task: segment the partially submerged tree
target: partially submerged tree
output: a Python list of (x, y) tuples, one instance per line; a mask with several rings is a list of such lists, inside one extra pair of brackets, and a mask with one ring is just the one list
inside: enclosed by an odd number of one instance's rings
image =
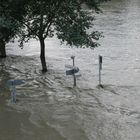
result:
[(20, 30), (22, 18), (25, 13), (24, 8), (25, 2), (27, 5), (27, 0), (0, 0), (0, 57), (6, 57), (6, 51), (5, 47), (6, 43), (7, 43), (14, 37), (15, 37), (19, 30)]
[(29, 40), (30, 38), (34, 38), (39, 40), (40, 42), (41, 51), (40, 55), (42, 67), (42, 71), (46, 72), (47, 70), (46, 62), (45, 57), (45, 39), (48, 37), (52, 37), (56, 34), (59, 40), (60, 38), (62, 42), (66, 41), (67, 43), (68, 44), (82, 47), (83, 46), (94, 48), (95, 47), (99, 44), (95, 42), (100, 38), (101, 34), (97, 31), (87, 32), (88, 28), (92, 28), (93, 24), (94, 17), (92, 12), (88, 10), (83, 10), (81, 5), (84, 3), (95, 9), (97, 11), (99, 11), (98, 5), (100, 1), (106, 1), (104, 0), (29, 0), (29, 4), (26, 6), (26, 10), (27, 14), (24, 18), (23, 24), (24, 26), (21, 33), (22, 34), (21, 39), (21, 47), (23, 44), (23, 42)]

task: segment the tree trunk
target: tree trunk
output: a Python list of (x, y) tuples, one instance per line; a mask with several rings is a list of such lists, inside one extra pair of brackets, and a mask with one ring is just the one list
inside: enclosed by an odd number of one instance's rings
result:
[(45, 43), (43, 38), (39, 38), (40, 42), (41, 52), (40, 51), (40, 56), (42, 67), (42, 72), (47, 72), (47, 69), (45, 55)]
[(6, 56), (6, 51), (5, 44), (3, 40), (0, 40), (0, 56), (1, 58), (5, 58)]

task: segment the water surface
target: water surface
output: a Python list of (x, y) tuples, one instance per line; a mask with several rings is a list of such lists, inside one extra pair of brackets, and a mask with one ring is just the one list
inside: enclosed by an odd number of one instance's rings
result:
[[(41, 74), (41, 67), (39, 57), (39, 43), (33, 40), (25, 45), (24, 49), (18, 48), (16, 43), (7, 45), (8, 56), (6, 60), (1, 60), (0, 67), (0, 120), (0, 138), (3, 140), (17, 140), (21, 139), (26, 140), (103, 140), (140, 140), (140, 130), (140, 70), (140, 13), (140, 4), (139, 0), (113, 0), (102, 5), (103, 13), (96, 16), (95, 26), (93, 28), (103, 32), (105, 37), (100, 40), (101, 47), (94, 49), (96, 50), (84, 49), (72, 49), (65, 46), (61, 47), (59, 41), (56, 39), (46, 39), (46, 58), (49, 71), (45, 74)], [(71, 54), (76, 56), (76, 65), (80, 68), (80, 72), (82, 76), (77, 79), (77, 87), (73, 89), (73, 80), (71, 76), (65, 76), (65, 64), (73, 64), (70, 58)], [(7, 80), (12, 78), (25, 80), (25, 84), (17, 87), (17, 97), (19, 101), (15, 104), (10, 101), (9, 89), (5, 84)], [(103, 56), (102, 83), (104, 86), (103, 90), (98, 88), (98, 56), (99, 54)]]

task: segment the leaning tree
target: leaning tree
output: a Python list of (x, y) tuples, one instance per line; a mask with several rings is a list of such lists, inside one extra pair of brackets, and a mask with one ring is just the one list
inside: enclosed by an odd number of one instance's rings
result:
[(42, 71), (46, 73), (47, 69), (45, 57), (45, 39), (49, 37), (54, 37), (52, 36), (57, 35), (58, 39), (61, 39), (62, 42), (66, 42), (71, 45), (83, 47), (81, 46), (84, 46), (93, 48), (99, 45), (96, 41), (100, 38), (101, 34), (97, 31), (93, 31), (87, 32), (87, 30), (93, 26), (93, 22), (94, 18), (92, 10), (86, 10), (82, 8), (83, 3), (84, 4), (88, 5), (90, 8), (94, 8), (94, 11), (99, 11), (98, 4), (102, 1), (107, 1), (105, 0), (29, 0), (28, 3), (25, 8), (26, 12), (27, 12), (22, 23), (24, 26), (24, 28), (22, 28), (21, 37), (21, 45), (22, 47), (24, 41), (28, 41), (30, 38), (34, 38), (39, 40), (41, 49), (40, 56), (42, 67)]

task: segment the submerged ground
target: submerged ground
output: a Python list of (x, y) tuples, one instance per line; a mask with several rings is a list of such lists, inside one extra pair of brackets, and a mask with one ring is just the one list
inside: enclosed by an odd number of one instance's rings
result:
[[(57, 39), (50, 39), (46, 40), (46, 47), (47, 63), (49, 71), (45, 74), (41, 74), (41, 67), (39, 57), (39, 43), (33, 40), (25, 45), (24, 49), (20, 50), (15, 43), (13, 44), (8, 44), (7, 50), (9, 55), (6, 60), (0, 60), (0, 140), (81, 140), (139, 140), (140, 138), (140, 88), (140, 35), (140, 23), (139, 19), (140, 3), (138, 0), (130, 1), (132, 0), (112, 0), (112, 2), (103, 5), (104, 13), (97, 16), (97, 20), (95, 24), (96, 29), (104, 32), (105, 38), (100, 40), (101, 45), (102, 46), (91, 51), (90, 49), (71, 49), (64, 46), (61, 48)], [(80, 73), (82, 76), (77, 78), (77, 87), (73, 88), (73, 80), (71, 76), (65, 76), (66, 64), (72, 64), (71, 55), (76, 55), (76, 64), (80, 69)], [(18, 102), (15, 104), (10, 101), (10, 94), (9, 87), (6, 86), (6, 81), (13, 78), (25, 80), (25, 84), (17, 87), (17, 94)], [(99, 54), (103, 56), (102, 82), (105, 88), (98, 88), (98, 56)]]

